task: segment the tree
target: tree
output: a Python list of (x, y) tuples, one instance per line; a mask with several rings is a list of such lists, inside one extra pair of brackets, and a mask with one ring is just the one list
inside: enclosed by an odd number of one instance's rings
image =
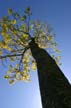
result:
[[(8, 10), (8, 16), (4, 16), (0, 21), (0, 60), (4, 61), (8, 60), (9, 62), (9, 69), (7, 73), (4, 77), (9, 80), (9, 83), (12, 84), (17, 81), (22, 81), (22, 80), (26, 81), (30, 81), (30, 71), (32, 70), (36, 70), (37, 67), (39, 81), (40, 91), (41, 95), (42, 103), (43, 108), (70, 108), (71, 106), (71, 87), (67, 80), (59, 68), (57, 64), (59, 62), (60, 56), (54, 56), (55, 52), (59, 52), (59, 51), (56, 46), (57, 46), (57, 44), (54, 40), (55, 36), (52, 29), (48, 24), (42, 23), (39, 20), (35, 21), (31, 20), (30, 18), (32, 14), (30, 7), (27, 7), (27, 9), (25, 11), (23, 16), (22, 16), (16, 12), (15, 12), (11, 9)], [(48, 51), (47, 53), (44, 49), (46, 48), (48, 49)], [(51, 54), (50, 56), (48, 53), (49, 51)], [(53, 59), (54, 57), (55, 59), (55, 60)], [(43, 49), (41, 48), (45, 48)], [(65, 93), (64, 91), (65, 89)]]
[(43, 49), (38, 47), (38, 46), (35, 42), (33, 38), (32, 41), (29, 43), (30, 45), (31, 50), (32, 54), (36, 61), (37, 65), (38, 75), (39, 79), (39, 83), (41, 95), (42, 103), (43, 108), (71, 108), (71, 86), (66, 78), (56, 63), (56, 61)]

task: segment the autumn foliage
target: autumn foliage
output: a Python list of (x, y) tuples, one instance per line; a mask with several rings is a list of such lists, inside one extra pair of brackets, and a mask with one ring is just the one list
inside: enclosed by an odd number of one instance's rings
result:
[(25, 11), (24, 10), (24, 15), (20, 15), (20, 14), (11, 9), (8, 9), (8, 16), (4, 16), (4, 17), (0, 19), (0, 61), (1, 65), (3, 60), (3, 62), (7, 60), (9, 61), (8, 66), (9, 66), (9, 70), (8, 71), (4, 77), (6, 79), (8, 79), (10, 84), (12, 84), (18, 80), (20, 81), (24, 80), (25, 81), (30, 81), (30, 73), (31, 69), (33, 71), (37, 69), (36, 66), (35, 60), (33, 58), (30, 50), (29, 43), (33, 37), (34, 39), (35, 37), (35, 42), (42, 48), (47, 49), (56, 60), (58, 62), (60, 58), (60, 56), (55, 56), (55, 52), (59, 52), (59, 50), (57, 48), (57, 43), (55, 41), (55, 34), (49, 24), (44, 24), (46, 23), (41, 22), (38, 20), (34, 21), (31, 19), (32, 13), (30, 7), (27, 7)]

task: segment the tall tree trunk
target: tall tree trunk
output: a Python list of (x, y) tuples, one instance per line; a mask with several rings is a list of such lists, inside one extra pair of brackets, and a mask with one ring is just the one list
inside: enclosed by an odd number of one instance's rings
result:
[(38, 47), (38, 46), (35, 42), (33, 38), (32, 41), (29, 43), (32, 54), (32, 55), (36, 61), (38, 74), (39, 84), (41, 97), (42, 103), (43, 108), (71, 108), (71, 86), (66, 78), (60, 69), (57, 65), (54, 59), (44, 50)]

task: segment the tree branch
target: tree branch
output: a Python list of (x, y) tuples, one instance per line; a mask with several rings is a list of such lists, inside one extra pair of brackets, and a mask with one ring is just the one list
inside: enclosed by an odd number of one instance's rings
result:
[(20, 71), (20, 66), (21, 66), (24, 55), (24, 53), (25, 53), (28, 48), (29, 50), (29, 45), (27, 48), (26, 46), (22, 54), (19, 64), (19, 69)]
[(9, 54), (4, 56), (0, 56), (0, 59), (9, 58), (9, 57), (18, 56), (22, 56), (22, 52), (21, 54), (15, 54), (9, 55)]
[(16, 29), (17, 31), (22, 32), (25, 34), (27, 34), (31, 40), (31, 35), (27, 32), (21, 31), (23, 30)]

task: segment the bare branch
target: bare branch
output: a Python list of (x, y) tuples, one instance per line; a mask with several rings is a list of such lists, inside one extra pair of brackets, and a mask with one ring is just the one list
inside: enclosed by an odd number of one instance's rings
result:
[(9, 55), (9, 54), (4, 56), (0, 56), (0, 60), (1, 59), (12, 57), (17, 56), (22, 56), (22, 52), (21, 54), (15, 54)]
[(12, 50), (11, 53), (19, 52), (24, 50), (23, 47), (22, 49)]

